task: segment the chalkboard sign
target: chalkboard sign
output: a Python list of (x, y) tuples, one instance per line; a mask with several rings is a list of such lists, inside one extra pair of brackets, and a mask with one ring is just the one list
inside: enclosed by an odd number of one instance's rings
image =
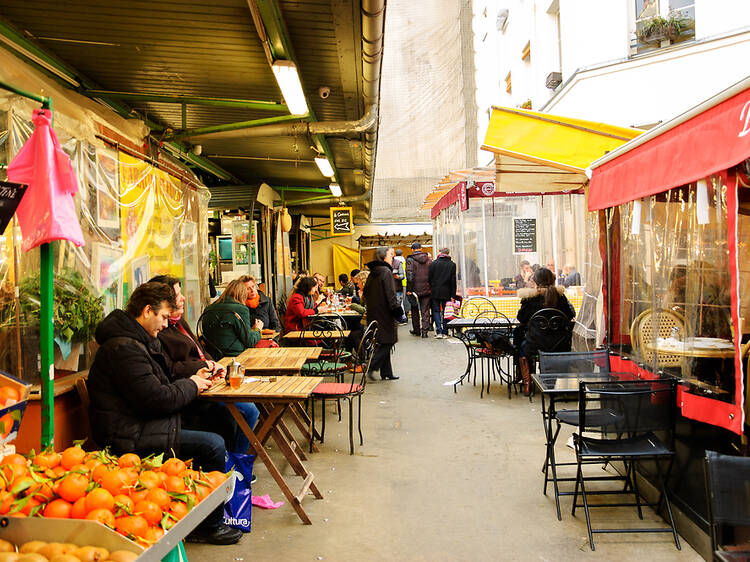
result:
[(331, 236), (345, 236), (353, 234), (352, 207), (331, 207), (330, 212)]
[(536, 218), (518, 217), (513, 217), (514, 250), (514, 254), (520, 254), (533, 253), (537, 251), (537, 239)]
[(4, 232), (15, 212), (28, 186), (24, 184), (0, 181), (0, 236)]

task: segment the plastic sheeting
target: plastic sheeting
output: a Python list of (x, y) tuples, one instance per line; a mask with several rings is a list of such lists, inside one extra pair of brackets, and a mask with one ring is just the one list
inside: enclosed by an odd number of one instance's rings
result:
[[(181, 178), (97, 141), (93, 142), (75, 136), (81, 129), (68, 130), (64, 125), (74, 121), (56, 111), (55, 128), (63, 150), (70, 156), (80, 187), (75, 202), (85, 242), (84, 246), (79, 248), (68, 242), (53, 242), (55, 275), (69, 276), (71, 271), (80, 273), (87, 287), (102, 299), (105, 314), (116, 308), (122, 308), (136, 286), (157, 274), (171, 274), (180, 279), (186, 299), (186, 318), (194, 326), (208, 295), (208, 258), (207, 221), (208, 190), (188, 171)], [(22, 366), (19, 361), (15, 308), (13, 298), (16, 276), (22, 289), (38, 274), (40, 261), (38, 248), (27, 253), (20, 253), (20, 237), (16, 227), (10, 225), (0, 237), (0, 369), (15, 373), (23, 372), (24, 379), (38, 382), (38, 319), (33, 312), (35, 305), (33, 295), (21, 294), (22, 313), (19, 319)], [(0, 154), (5, 146), (5, 156), (12, 158), (32, 132), (28, 100), (16, 98), (18, 103), (7, 103), (9, 114), (0, 113), (0, 125), (6, 120), (8, 127), (0, 127), (11, 134), (5, 143), (0, 135)], [(84, 360), (71, 368), (85, 368), (91, 357), (88, 353)], [(14, 227), (16, 241), (14, 254)], [(181, 168), (170, 162), (176, 170)]]

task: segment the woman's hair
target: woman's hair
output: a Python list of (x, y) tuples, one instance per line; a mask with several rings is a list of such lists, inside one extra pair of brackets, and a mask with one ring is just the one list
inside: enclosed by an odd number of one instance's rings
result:
[(251, 282), (257, 284), (257, 283), (254, 277), (249, 275), (243, 275), (238, 278), (238, 280), (244, 283)]
[(309, 277), (304, 277), (299, 280), (294, 288), (294, 292), (306, 296), (309, 294), (311, 289), (317, 285), (316, 278), (307, 276)]
[(235, 279), (229, 283), (217, 300), (216, 302), (224, 302), (230, 298), (239, 303), (244, 304), (247, 298), (248, 291), (245, 283), (239, 279)]
[(556, 308), (558, 301), (558, 293), (555, 284), (555, 275), (548, 269), (544, 267), (540, 267), (533, 275), (533, 279), (538, 289), (544, 293), (544, 303), (545, 307)]
[(355, 275), (352, 279), (353, 281), (356, 280), (360, 281), (364, 284), (369, 276), (370, 272), (365, 270), (366, 271), (361, 271)]
[(173, 276), (169, 275), (158, 275), (149, 280), (149, 282), (157, 282), (166, 284), (173, 288), (175, 284), (181, 285), (179, 279)]
[(386, 247), (379, 247), (375, 250), (374, 254), (374, 258), (379, 261), (385, 261), (386, 255), (387, 257), (387, 253), (390, 248)]

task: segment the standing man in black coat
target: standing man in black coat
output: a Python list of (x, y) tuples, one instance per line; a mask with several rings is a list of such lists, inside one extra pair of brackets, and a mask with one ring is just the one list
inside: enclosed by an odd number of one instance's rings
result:
[(371, 372), (379, 369), (381, 380), (395, 380), (401, 378), (393, 375), (391, 360), (391, 349), (397, 341), (397, 320), (403, 319), (403, 310), (398, 302), (395, 291), (392, 270), (392, 260), (395, 254), (393, 248), (381, 248), (376, 248), (374, 260), (365, 265), (371, 270), (363, 290), (363, 297), (366, 305), (368, 322), (375, 319), (378, 323), (378, 332), (376, 338), (376, 347), (371, 360)]
[(447, 327), (445, 326), (444, 311), (446, 302), (456, 296), (456, 264), (451, 260), (448, 248), (442, 248), (436, 260), (432, 262), (429, 268), (429, 274), (428, 279), (431, 292), (431, 309), (436, 329), (436, 333), (435, 338), (442, 339), (447, 337)]
[[(150, 454), (178, 455), (185, 459), (194, 458), (194, 466), (206, 471), (225, 470), (225, 440), (216, 433), (181, 429), (180, 411), (194, 401), (200, 392), (210, 387), (209, 370), (204, 368), (188, 378), (169, 379), (171, 364), (163, 353), (157, 334), (167, 326), (172, 309), (176, 306), (174, 289), (165, 283), (148, 282), (139, 286), (130, 297), (125, 311), (115, 309), (97, 326), (95, 337), (100, 346), (89, 374), (87, 384), (91, 401), (89, 415), (94, 439), (99, 446), (111, 448), (117, 454), (133, 452), (143, 456)], [(223, 524), (223, 506), (219, 506), (190, 536), (191, 540), (216, 544), (235, 544), (243, 533)]]
[(429, 269), (431, 262), (430, 256), (421, 250), (420, 242), (414, 242), (411, 247), (414, 252), (406, 258), (406, 293), (411, 305), (412, 315), (412, 327), (411, 334), (417, 336), (421, 335), (425, 339), (431, 323), (430, 312), (430, 300)]

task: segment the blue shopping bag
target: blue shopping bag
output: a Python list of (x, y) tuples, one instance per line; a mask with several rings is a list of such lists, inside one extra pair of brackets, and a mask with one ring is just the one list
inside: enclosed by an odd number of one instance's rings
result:
[(229, 526), (240, 529), (244, 532), (251, 532), (252, 503), (251, 484), (253, 473), (254, 455), (226, 452), (226, 471), (234, 470), (234, 488), (231, 498), (224, 504), (224, 523)]

